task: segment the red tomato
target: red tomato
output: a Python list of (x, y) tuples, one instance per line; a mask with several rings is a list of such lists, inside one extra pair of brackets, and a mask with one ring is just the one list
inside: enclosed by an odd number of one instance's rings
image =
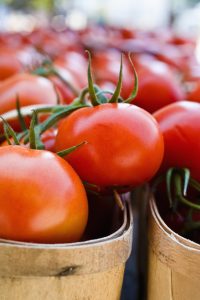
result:
[[(64, 103), (69, 104), (79, 95), (77, 94), (76, 96), (75, 94), (66, 83), (56, 76), (52, 76), (52, 75), (48, 77), (52, 81), (56, 88), (59, 92), (62, 98)], [(73, 74), (68, 70), (60, 67), (56, 67), (56, 68), (64, 80), (70, 84), (77, 92), (78, 94), (81, 90), (81, 87), (75, 75)]]
[(23, 71), (28, 68), (33, 68), (33, 66), (42, 63), (45, 57), (36, 51), (33, 47), (29, 46), (24, 47), (24, 46), (8, 46), (3, 45), (5, 46), (0, 46), (0, 80), (4, 80), (14, 75)]
[(0, 114), (4, 113), (8, 111), (16, 108), (16, 98), (18, 94), (21, 106), (27, 106), (33, 104), (57, 104), (57, 96), (54, 88), (51, 82), (47, 79), (39, 76), (27, 74), (17, 74), (3, 81), (0, 85)]
[(53, 128), (51, 128), (47, 130), (41, 135), (41, 140), (44, 145), (46, 151), (47, 150), (52, 152), (56, 152), (55, 147), (55, 141), (57, 133), (57, 129)]
[(99, 106), (79, 109), (68, 117), (62, 120), (58, 129), (58, 134), (56, 140), (56, 149), (61, 150), (77, 144), (83, 141), (89, 142), (76, 151), (68, 155), (66, 159), (74, 168), (82, 179), (88, 182), (102, 187), (115, 186), (135, 186), (149, 180), (155, 174), (161, 163), (163, 154), (163, 141), (157, 125), (153, 117), (145, 111), (133, 105), (121, 103), (122, 104), (103, 104)]
[(141, 66), (138, 70), (139, 87), (137, 95), (133, 101), (134, 104), (146, 110), (151, 113), (152, 113), (161, 108), (171, 103), (179, 101), (184, 99), (184, 93), (181, 87), (179, 82), (177, 80), (174, 75), (165, 64), (154, 60), (149, 61), (149, 66)]
[[(56, 88), (59, 92), (59, 93), (62, 97), (64, 103), (69, 104), (76, 98), (76, 96), (67, 85), (58, 78), (59, 77), (54, 76), (50, 76), (49, 79), (52, 81)], [(74, 84), (73, 86), (75, 86)]]
[(87, 61), (85, 57), (81, 54), (77, 52), (73, 51), (67, 51), (64, 56), (57, 58), (54, 62), (55, 65), (69, 72), (74, 79), (75, 80), (76, 80), (78, 87), (81, 88), (85, 87), (87, 84)]
[(22, 71), (22, 65), (19, 60), (16, 54), (16, 49), (12, 49), (8, 47), (0, 47), (0, 80), (3, 80), (21, 71)]
[(180, 102), (174, 103), (163, 108), (156, 112), (154, 116), (158, 123), (161, 131), (164, 137), (165, 150), (163, 162), (161, 170), (166, 170), (171, 167), (178, 167), (189, 168), (191, 172), (191, 176), (200, 182), (200, 162), (199, 158), (200, 148), (200, 141), (199, 137), (200, 129), (200, 104), (198, 103), (186, 101), (182, 101)]
[(0, 224), (0, 238), (22, 241), (45, 243), (58, 243), (79, 241), (84, 231), (87, 222), (88, 214), (88, 205), (85, 190), (78, 176), (69, 164), (57, 155), (48, 151), (27, 149), (20, 146), (9, 146), (0, 148)]

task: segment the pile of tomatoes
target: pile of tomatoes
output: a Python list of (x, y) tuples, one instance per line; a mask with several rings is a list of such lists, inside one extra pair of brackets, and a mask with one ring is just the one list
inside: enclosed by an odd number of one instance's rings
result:
[[(196, 205), (197, 209), (198, 188), (194, 187), (200, 179), (198, 155), (200, 148), (198, 140), (200, 105), (200, 76), (198, 76), (198, 66), (195, 56), (195, 41), (175, 36), (169, 29), (163, 32), (142, 32), (125, 28), (92, 26), (80, 31), (66, 30), (62, 32), (56, 32), (50, 28), (39, 28), (28, 34), (20, 33), (0, 33), (0, 112), (1, 116), (0, 131), (1, 136), (0, 159), (0, 238), (11, 240), (42, 243), (58, 243), (75, 242), (83, 239), (90, 211), (88, 201), (90, 193), (114, 197), (119, 200), (122, 194), (148, 182), (153, 184), (162, 178), (156, 186), (159, 200), (159, 189), (167, 189), (170, 198), (176, 198), (173, 205), (162, 212), (166, 222), (174, 217), (180, 207), (186, 211)], [(179, 175), (179, 191), (184, 198), (188, 189), (194, 199), (183, 202), (177, 195), (174, 186), (172, 193), (169, 187), (169, 180), (165, 183), (162, 175), (172, 166), (176, 171), (171, 170), (170, 187), (174, 185), (174, 172)], [(84, 49), (89, 49), (92, 57), (88, 56)], [(121, 52), (125, 53), (123, 60), (120, 65)], [(134, 53), (131, 60), (128, 52)], [(185, 168), (185, 174), (181, 168)]]

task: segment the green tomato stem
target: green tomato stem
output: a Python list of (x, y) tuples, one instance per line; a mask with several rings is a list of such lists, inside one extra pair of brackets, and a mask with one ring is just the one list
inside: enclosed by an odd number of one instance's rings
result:
[(40, 133), (37, 126), (38, 122), (37, 118), (37, 114), (35, 110), (34, 110), (32, 115), (31, 124), (30, 122), (29, 136), (30, 148), (33, 149), (45, 149), (44, 144), (41, 142), (40, 137)]
[(123, 54), (121, 54), (121, 57), (120, 68), (118, 82), (115, 90), (113, 95), (109, 101), (109, 103), (118, 103), (118, 99), (120, 95), (122, 84), (122, 78), (123, 62)]
[(88, 73), (88, 88), (91, 100), (92, 105), (95, 106), (99, 105), (100, 103), (98, 102), (98, 98), (97, 98), (95, 90), (92, 76), (91, 71), (91, 55), (89, 51), (87, 49), (86, 52), (88, 55), (89, 60), (88, 65), (88, 70), (87, 75)]
[(134, 98), (136, 97), (138, 90), (138, 78), (137, 73), (131, 58), (131, 54), (129, 52), (128, 56), (130, 63), (133, 69), (134, 75), (134, 86), (133, 90), (130, 95), (125, 101), (124, 99), (124, 103), (131, 103)]
[(73, 152), (82, 146), (88, 143), (86, 142), (88, 141), (84, 141), (80, 143), (81, 144), (76, 145), (64, 150), (57, 152), (57, 155), (61, 156), (59, 157), (64, 157)]
[(16, 106), (18, 117), (18, 121), (19, 119), (20, 126), (22, 130), (22, 131), (26, 131), (27, 129), (25, 121), (23, 116), (21, 112), (21, 108), (19, 99), (19, 95), (17, 93), (16, 98)]
[(6, 120), (1, 116), (0, 117), (2, 119), (3, 123), (4, 133), (7, 141), (9, 145), (13, 144), (10, 142), (10, 137), (9, 139), (10, 135), (13, 139), (15, 145), (20, 145), (20, 143), (15, 132)]

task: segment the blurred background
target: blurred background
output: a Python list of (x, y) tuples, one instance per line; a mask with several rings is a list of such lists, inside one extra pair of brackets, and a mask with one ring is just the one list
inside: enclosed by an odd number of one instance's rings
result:
[(140, 29), (155, 29), (172, 24), (176, 31), (180, 34), (188, 34), (196, 35), (200, 34), (200, 22), (198, 21), (200, 16), (200, 6), (199, 1), (195, 0), (142, 0), (138, 1), (134, 0), (62, 0), (32, 0), (28, 1), (18, 0), (0, 0), (0, 30), (13, 31), (19, 31), (23, 30), (29, 32), (38, 26), (44, 26), (51, 23), (52, 27), (60, 31), (67, 26), (73, 29), (82, 29), (92, 22), (103, 24), (134, 27)]

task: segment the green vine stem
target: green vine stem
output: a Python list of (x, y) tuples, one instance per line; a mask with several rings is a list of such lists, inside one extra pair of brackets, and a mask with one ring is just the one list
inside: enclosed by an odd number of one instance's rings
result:
[(118, 99), (120, 95), (122, 84), (122, 78), (123, 62), (123, 54), (121, 54), (120, 68), (118, 82), (115, 90), (113, 95), (109, 101), (109, 103), (118, 103)]
[[(44, 132), (55, 125), (59, 120), (67, 116), (73, 112), (74, 111), (81, 108), (88, 107), (88, 105), (67, 105), (69, 106), (64, 106), (60, 108), (58, 105), (58, 112), (55, 112), (46, 119), (46, 120), (39, 124), (35, 126), (35, 130), (38, 132), (36, 133), (40, 135)], [(24, 143), (27, 143), (29, 140), (29, 135), (28, 132), (25, 136), (24, 141)], [(41, 112), (41, 110), (37, 110), (37, 108), (35, 111), (38, 115), (38, 112)], [(53, 110), (52, 111), (53, 113)]]
[(90, 96), (92, 105), (95, 106), (99, 105), (100, 103), (97, 98), (95, 90), (92, 76), (91, 71), (91, 55), (89, 51), (87, 49), (86, 52), (88, 55), (88, 73), (87, 71), (88, 79), (88, 89)]
[(29, 130), (29, 138), (30, 148), (33, 149), (45, 149), (44, 144), (41, 142), (40, 137), (40, 133), (37, 126), (38, 122), (37, 115), (37, 113), (34, 109), (33, 112), (32, 117)]

